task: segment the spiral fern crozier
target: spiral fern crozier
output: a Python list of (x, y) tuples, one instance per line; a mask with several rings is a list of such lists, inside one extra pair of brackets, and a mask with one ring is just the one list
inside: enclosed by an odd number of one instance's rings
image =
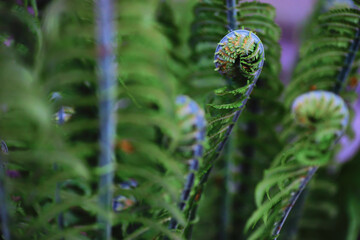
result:
[(313, 91), (303, 94), (296, 98), (292, 106), (292, 112), (296, 120), (299, 124), (304, 126), (308, 128), (316, 129), (316, 133), (322, 130), (332, 133), (338, 137), (343, 133), (348, 123), (349, 119), (349, 112), (347, 107), (345, 103), (342, 98), (335, 94), (330, 92), (324, 91)]
[(212, 109), (210, 114), (214, 116), (211, 120), (208, 133), (210, 140), (210, 146), (217, 154), (221, 152), (227, 139), (230, 134), (235, 123), (239, 117), (246, 104), (260, 74), (264, 63), (264, 48), (260, 39), (252, 32), (245, 30), (236, 30), (229, 33), (221, 40), (216, 49), (214, 59), (215, 69), (233, 83), (214, 92), (220, 98), (214, 101), (214, 104), (209, 104)]
[(339, 96), (331, 92), (325, 91), (313, 91), (301, 95), (296, 98), (292, 106), (292, 113), (297, 123), (311, 130), (315, 131), (315, 141), (310, 142), (312, 147), (303, 149), (300, 153), (306, 153), (297, 158), (303, 160), (299, 163), (307, 163), (310, 165), (308, 169), (306, 176), (301, 178), (299, 186), (297, 190), (291, 194), (291, 197), (288, 203), (283, 210), (281, 220), (276, 225), (273, 231), (273, 236), (278, 236), (291, 210), (304, 189), (319, 167), (311, 166), (312, 163), (311, 158), (317, 158), (318, 160), (322, 152), (318, 151), (318, 154), (314, 154), (315, 149), (323, 150), (315, 145), (325, 142), (325, 147), (330, 148), (333, 143), (342, 135), (348, 125), (349, 117), (349, 111), (343, 99)]
[(253, 33), (249, 31), (245, 30), (235, 30), (226, 35), (219, 43), (216, 49), (214, 61), (216, 66), (215, 70), (227, 77), (234, 78), (236, 82), (238, 77), (247, 79), (252, 80), (259, 76), (264, 62), (264, 49), (263, 45), (258, 37)]
[[(222, 88), (215, 90), (215, 98), (212, 104), (208, 104), (209, 106), (210, 117), (207, 132), (209, 142), (207, 150), (204, 155), (204, 163), (200, 173), (200, 182), (196, 187), (195, 194), (191, 197), (189, 210), (186, 214), (192, 222), (196, 216), (197, 206), (214, 163), (217, 159), (222, 151), (231, 133), (247, 102), (261, 72), (264, 62), (264, 47), (260, 39), (252, 32), (245, 30), (236, 30), (229, 33), (222, 38), (216, 49), (214, 58), (215, 70), (226, 77), (230, 84)], [(188, 224), (185, 234), (188, 238), (191, 238), (192, 224)]]
[(261, 235), (271, 236), (276, 240), (286, 220), (297, 200), (319, 167), (328, 163), (331, 159), (333, 146), (345, 130), (349, 119), (349, 111), (343, 99), (334, 93), (326, 91), (313, 91), (298, 96), (294, 101), (292, 107), (292, 113), (297, 126), (300, 126), (297, 139), (291, 145), (291, 147), (285, 148), (277, 157), (270, 168), (265, 173), (264, 179), (259, 183), (256, 189), (256, 202), (258, 206), (258, 210), (252, 215), (247, 224), (247, 229), (254, 225), (262, 217), (265, 223), (255, 231), (249, 239), (258, 239), (257, 237)]

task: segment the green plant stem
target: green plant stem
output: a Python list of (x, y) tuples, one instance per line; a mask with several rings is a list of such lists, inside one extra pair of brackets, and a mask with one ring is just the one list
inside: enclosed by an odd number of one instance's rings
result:
[(232, 175), (232, 159), (234, 150), (234, 146), (231, 135), (229, 141), (229, 142), (225, 148), (225, 154), (224, 159), (225, 167), (224, 182), (225, 184), (222, 196), (221, 220), (220, 227), (220, 240), (224, 240), (228, 239), (229, 235), (230, 226), (231, 226), (232, 199), (231, 186), (233, 182)]
[(226, 0), (227, 12), (227, 22), (228, 20), (229, 30), (231, 31), (235, 30), (237, 28), (236, 15), (236, 0)]
[(294, 206), (301, 194), (304, 190), (308, 183), (312, 178), (315, 173), (318, 169), (318, 167), (310, 167), (310, 168), (305, 178), (302, 180), (298, 189), (291, 198), (288, 204), (283, 212), (283, 216), (279, 222), (276, 225), (274, 229), (275, 230), (273, 234), (275, 236), (274, 240), (278, 240), (277, 239), (284, 224), (290, 212)]
[(299, 197), (297, 201), (292, 210), (292, 212), (289, 216), (287, 221), (286, 222), (283, 227), (283, 233), (280, 237), (279, 235), (279, 240), (291, 240), (295, 239), (298, 230), (298, 226), (301, 218), (304, 207), (304, 204), (307, 199), (309, 191), (309, 189), (305, 188), (302, 193)]
[(111, 223), (110, 216), (112, 209), (111, 205), (113, 196), (112, 186), (114, 174), (112, 168), (107, 169), (112, 166), (114, 154), (114, 135), (116, 128), (115, 129), (114, 105), (116, 83), (116, 75), (117, 77), (115, 58), (115, 28), (113, 25), (113, 8), (114, 6), (112, 0), (98, 0), (95, 5), (97, 18), (97, 57), (98, 73), (99, 95), (100, 134), (100, 146), (99, 167), (108, 170), (100, 175), (99, 190), (99, 201), (100, 209), (103, 210), (98, 217), (98, 222), (100, 226), (100, 232), (99, 239), (104, 240), (111, 240)]

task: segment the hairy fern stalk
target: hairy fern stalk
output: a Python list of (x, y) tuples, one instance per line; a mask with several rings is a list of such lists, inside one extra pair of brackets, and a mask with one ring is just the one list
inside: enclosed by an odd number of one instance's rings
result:
[(276, 9), (269, 4), (256, 1), (218, 0), (188, 0), (180, 1), (158, 0), (42, 0), (0, 1), (0, 240), (135, 239), (203, 240), (208, 239), (232, 240), (239, 239), (257, 240), (272, 239), (338, 239), (357, 240), (360, 236), (359, 148), (355, 149), (352, 159), (340, 162), (336, 156), (342, 136), (357, 136), (359, 129), (350, 127), (358, 117), (358, 94), (355, 90), (359, 80), (360, 14), (358, 0), (319, 1), (303, 32), (298, 59), (288, 84), (280, 82), (280, 27), (275, 23)]

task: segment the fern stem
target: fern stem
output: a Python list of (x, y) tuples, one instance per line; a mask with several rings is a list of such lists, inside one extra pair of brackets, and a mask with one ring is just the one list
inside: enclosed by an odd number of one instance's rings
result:
[(113, 21), (113, 8), (114, 6), (112, 0), (99, 0), (95, 3), (97, 18), (97, 57), (98, 73), (99, 95), (100, 134), (100, 145), (99, 168), (109, 168), (109, 170), (101, 174), (99, 185), (99, 201), (100, 209), (103, 210), (98, 217), (98, 222), (101, 227), (99, 238), (103, 240), (111, 240), (111, 222), (110, 218), (112, 197), (113, 197), (112, 184), (114, 175), (111, 167), (114, 155), (114, 151), (113, 147), (114, 143), (115, 129), (114, 104), (116, 84), (116, 75), (117, 77), (115, 58), (115, 37)]
[(225, 164), (224, 169), (225, 167), (225, 172), (224, 181), (225, 185), (223, 189), (222, 199), (221, 218), (219, 239), (223, 239), (224, 240), (228, 239), (231, 221), (232, 199), (232, 197), (231, 186), (233, 182), (232, 175), (232, 160), (234, 148), (234, 141), (232, 141), (232, 137), (230, 137), (230, 141), (229, 142), (226, 146), (224, 152), (225, 150), (224, 162)]
[[(186, 96), (181, 95), (176, 98), (176, 111), (178, 119), (184, 119), (188, 118), (193, 119), (191, 124), (194, 126), (194, 129), (190, 132), (184, 128), (184, 133), (191, 135), (191, 146), (187, 145), (191, 152), (191, 158), (187, 161), (189, 165), (188, 172), (185, 184), (181, 194), (180, 201), (178, 205), (180, 211), (184, 211), (185, 208), (190, 196), (191, 191), (192, 191), (195, 179), (195, 175), (198, 170), (199, 166), (199, 160), (203, 155), (203, 142), (205, 139), (206, 125), (205, 114), (203, 110), (197, 105), (197, 103)], [(178, 224), (176, 219), (172, 218), (169, 225), (169, 229), (176, 229)], [(182, 124), (180, 124), (180, 128), (183, 128)], [(168, 240), (168, 237), (163, 238)]]
[(179, 207), (182, 212), (185, 208), (186, 202), (188, 200), (192, 187), (194, 183), (194, 179), (195, 177), (194, 172), (198, 170), (198, 167), (199, 163), (198, 159), (193, 159), (195, 160), (191, 161), (189, 168), (190, 173), (188, 174), (184, 189), (181, 195), (181, 202), (179, 203)]
[[(183, 211), (186, 205), (186, 201), (188, 201), (192, 188), (194, 184), (195, 177), (195, 173), (198, 169), (199, 163), (198, 159), (193, 159), (190, 163), (189, 168), (189, 172), (191, 172), (187, 175), (187, 179), (183, 190), (182, 191), (181, 197), (179, 205), (179, 209), (182, 211)], [(177, 222), (175, 218), (172, 218), (170, 222), (169, 229), (176, 229), (177, 227)], [(169, 238), (164, 238), (167, 239)]]
[(282, 234), (279, 238), (280, 240), (289, 239), (295, 239), (295, 237), (299, 228), (299, 224), (301, 219), (304, 208), (305, 203), (309, 194), (309, 189), (305, 187), (305, 188), (299, 197), (296, 203), (291, 211), (291, 214), (289, 214), (286, 224), (284, 223)]
[(8, 214), (6, 194), (5, 187), (5, 168), (3, 164), (1, 154), (0, 157), (0, 214), (1, 226), (2, 234), (4, 238), (4, 240), (10, 240), (10, 232), (8, 222)]
[(353, 63), (355, 59), (357, 51), (359, 50), (360, 42), (360, 28), (358, 28), (356, 33), (355, 38), (353, 42), (350, 47), (349, 52), (345, 60), (344, 66), (341, 71), (336, 82), (335, 87), (333, 92), (337, 94), (342, 90), (344, 83), (348, 77), (351, 71)]
[(235, 4), (236, 6), (236, 0), (226, 0), (227, 12), (227, 19), (230, 32), (236, 29), (237, 29), (236, 13), (236, 9)]
[(197, 202), (199, 201), (206, 183), (213, 167), (213, 162), (217, 160), (221, 153), (238, 119), (245, 108), (245, 106), (255, 86), (259, 76), (259, 74), (257, 74), (252, 83), (248, 89), (245, 94), (245, 98), (236, 112), (232, 120), (232, 124), (228, 128), (224, 136), (223, 141), (219, 145), (215, 152), (213, 157), (210, 158), (212, 159), (209, 165), (212, 166), (205, 170), (196, 189), (196, 194), (190, 201), (190, 208), (189, 215), (190, 223), (185, 232), (186, 239), (191, 239), (192, 235), (192, 224), (191, 222), (195, 220), (197, 209)]
[(310, 167), (310, 168), (305, 178), (302, 180), (298, 189), (291, 198), (288, 204), (283, 213), (283, 217), (281, 219), (276, 225), (274, 229), (275, 230), (273, 234), (275, 236), (274, 240), (277, 240), (279, 234), (289, 214), (296, 202), (299, 197), (307, 185), (308, 183), (312, 178), (315, 173), (318, 169), (318, 167)]

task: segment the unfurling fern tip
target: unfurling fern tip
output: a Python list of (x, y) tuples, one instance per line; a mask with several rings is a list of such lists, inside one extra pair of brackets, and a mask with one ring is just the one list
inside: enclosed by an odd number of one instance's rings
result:
[(250, 80), (257, 78), (260, 74), (264, 63), (264, 47), (260, 39), (253, 32), (245, 30), (236, 30), (229, 33), (221, 40), (216, 49), (214, 58), (215, 68), (216, 71), (225, 76), (231, 78), (235, 78), (235, 82), (239, 78), (244, 78)]
[(322, 130), (330, 131), (338, 137), (340, 137), (345, 130), (348, 124), (349, 120), (349, 111), (343, 99), (337, 95), (331, 92), (325, 91), (312, 91), (298, 96), (294, 101), (292, 107), (292, 113), (297, 123), (305, 127), (311, 128), (317, 131)]

